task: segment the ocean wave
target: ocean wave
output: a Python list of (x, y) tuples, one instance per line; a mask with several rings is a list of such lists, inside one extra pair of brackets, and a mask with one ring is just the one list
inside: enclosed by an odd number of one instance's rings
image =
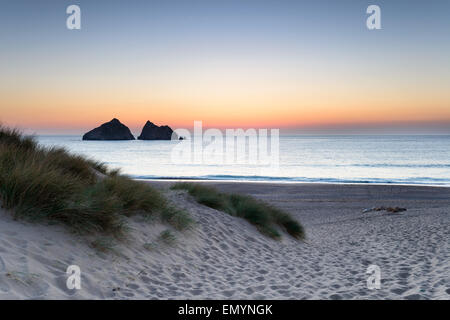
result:
[(349, 168), (353, 167), (372, 168), (450, 168), (450, 164), (403, 164), (381, 163), (353, 163), (351, 164), (333, 164), (332, 166), (329, 164), (283, 164), (283, 166), (290, 167), (318, 167), (323, 168), (332, 167)]
[(450, 186), (450, 180), (446, 179), (427, 177), (401, 178), (397, 179), (367, 178), (344, 179), (332, 178), (289, 177), (259, 176), (229, 175), (214, 175), (192, 176), (167, 176), (145, 175), (131, 175), (132, 179), (147, 180), (207, 180), (228, 181), (263, 182), (292, 182), (315, 183), (327, 183), (350, 184), (401, 184), (424, 185), (435, 185)]

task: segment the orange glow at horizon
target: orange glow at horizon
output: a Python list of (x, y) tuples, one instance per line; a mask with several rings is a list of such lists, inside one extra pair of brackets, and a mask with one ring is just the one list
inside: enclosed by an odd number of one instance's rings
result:
[(190, 128), (195, 120), (203, 121), (204, 127), (229, 128), (235, 127), (276, 128), (382, 123), (450, 121), (450, 91), (444, 89), (445, 81), (437, 85), (430, 83), (418, 83), (392, 78), (388, 80), (351, 76), (318, 76), (314, 78), (288, 77), (266, 72), (257, 77), (253, 74), (235, 72), (230, 74), (213, 70), (224, 76), (218, 77), (194, 74), (188, 81), (176, 77), (147, 81), (139, 77), (123, 79), (112, 78), (96, 78), (74, 77), (58, 82), (58, 74), (43, 81), (19, 79), (15, 83), (25, 83), (25, 86), (6, 84), (0, 86), (0, 122), (10, 125), (38, 131), (44, 129), (84, 131), (116, 118), (135, 131), (139, 131), (148, 119), (159, 125), (166, 124), (174, 128)]
[(108, 121), (115, 117), (128, 126), (137, 130), (148, 120), (160, 125), (165, 124), (175, 128), (190, 128), (195, 120), (203, 121), (204, 126), (221, 128), (230, 127), (262, 127), (273, 128), (318, 126), (330, 124), (341, 125), (365, 123), (417, 122), (450, 121), (449, 97), (434, 97), (415, 95), (411, 98), (384, 95), (378, 97), (359, 95), (346, 96), (341, 93), (329, 91), (315, 97), (310, 94), (282, 94), (270, 93), (259, 96), (251, 91), (246, 97), (238, 94), (236, 98), (229, 95), (184, 96), (168, 99), (164, 97), (149, 98), (137, 95), (132, 96), (116, 94), (114, 99), (108, 94), (104, 95), (76, 97), (60, 94), (39, 92), (34, 94), (3, 98), (0, 107), (0, 121), (5, 124), (38, 130), (43, 129), (73, 129), (86, 130)]

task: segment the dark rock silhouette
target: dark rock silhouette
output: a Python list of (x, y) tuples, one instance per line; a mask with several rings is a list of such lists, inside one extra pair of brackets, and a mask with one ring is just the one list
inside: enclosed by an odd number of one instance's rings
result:
[[(149, 121), (147, 121), (144, 127), (143, 127), (141, 135), (137, 138), (140, 140), (171, 140), (173, 131), (169, 126), (158, 126)], [(175, 135), (174, 139), (177, 139), (177, 136)]]
[(121, 123), (118, 119), (115, 118), (109, 122), (105, 123), (98, 127), (90, 131), (83, 135), (83, 140), (133, 140), (135, 139), (128, 127)]

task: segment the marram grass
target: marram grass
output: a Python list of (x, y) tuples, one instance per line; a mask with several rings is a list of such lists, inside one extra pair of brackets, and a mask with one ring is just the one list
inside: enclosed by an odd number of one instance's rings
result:
[(194, 197), (197, 202), (204, 205), (227, 213), (233, 216), (244, 218), (252, 224), (256, 226), (259, 231), (264, 234), (273, 238), (277, 239), (281, 237), (280, 233), (277, 229), (283, 229), (294, 238), (299, 239), (303, 239), (305, 235), (302, 225), (285, 212), (264, 202), (247, 195), (222, 193), (212, 187), (199, 184), (182, 182), (173, 184), (172, 189), (180, 189), (187, 190), (190, 195)]
[(0, 126), (0, 203), (4, 208), (12, 210), (15, 218), (39, 221), (59, 222), (80, 233), (99, 232), (119, 237), (126, 233), (126, 217), (137, 214), (158, 217), (164, 222), (179, 230), (187, 229), (194, 222), (185, 211), (173, 207), (159, 191), (142, 182), (135, 181), (119, 174), (117, 170), (110, 170), (103, 164), (78, 155), (73, 155), (62, 148), (45, 148), (38, 145), (32, 137), (23, 136), (19, 131)]

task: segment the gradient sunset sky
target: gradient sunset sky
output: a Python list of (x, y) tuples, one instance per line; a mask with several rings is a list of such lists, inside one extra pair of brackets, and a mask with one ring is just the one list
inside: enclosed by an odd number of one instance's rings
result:
[[(193, 120), (202, 120), (207, 127), (324, 128), (330, 126), (382, 126), (390, 125), (450, 128), (450, 1), (373, 0), (369, 1), (269, 1), (238, 0), (180, 1), (70, 0), (38, 1), (0, 0), (0, 119), (2, 123), (38, 133), (82, 133), (116, 117), (137, 133), (147, 120), (177, 128), (192, 126)], [(369, 31), (366, 27), (366, 8), (371, 4), (380, 5), (382, 15), (382, 30)], [(72, 4), (80, 5), (82, 13), (82, 30), (66, 29), (66, 7)]]

